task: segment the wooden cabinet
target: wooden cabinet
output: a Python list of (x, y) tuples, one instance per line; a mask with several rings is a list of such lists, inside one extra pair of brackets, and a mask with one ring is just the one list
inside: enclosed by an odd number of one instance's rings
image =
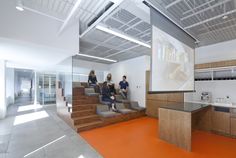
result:
[(167, 96), (167, 101), (170, 102), (184, 102), (184, 93), (169, 93)]
[(147, 115), (153, 117), (158, 118), (158, 115), (160, 106), (162, 106), (166, 104), (167, 103), (163, 101), (153, 100), (147, 100), (147, 104), (146, 113)]
[(231, 131), (230, 131), (232, 136), (235, 137), (236, 137), (236, 118), (233, 118), (232, 116), (231, 121)]
[(147, 94), (147, 99), (150, 100), (156, 100), (163, 101), (167, 101), (167, 99), (168, 95), (166, 94)]
[(215, 132), (228, 135), (230, 134), (230, 113), (224, 110), (221, 110), (224, 108), (217, 107), (213, 107), (212, 110), (212, 131)]
[(226, 61), (222, 61), (209, 63), (197, 64), (195, 65), (195, 69), (199, 69), (214, 68), (220, 67), (235, 66), (236, 64), (236, 60), (230, 60)]
[(146, 90), (147, 88), (146, 97), (146, 114), (149, 116), (158, 118), (158, 113), (159, 107), (170, 103), (173, 102), (184, 102), (184, 93), (169, 93), (153, 94), (149, 94), (148, 92), (149, 88), (150, 72), (151, 71), (146, 71)]
[(234, 108), (233, 107), (230, 111), (231, 117), (231, 124), (230, 122), (231, 131), (230, 129), (231, 135), (232, 137), (236, 137), (236, 109)]

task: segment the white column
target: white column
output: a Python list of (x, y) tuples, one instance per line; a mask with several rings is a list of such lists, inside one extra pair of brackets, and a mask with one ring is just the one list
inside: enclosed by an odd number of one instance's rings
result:
[(35, 106), (38, 102), (37, 101), (37, 74), (35, 70), (34, 75), (34, 104)]
[(6, 80), (5, 73), (6, 65), (4, 60), (0, 60), (0, 119), (1, 119), (5, 118), (6, 114)]

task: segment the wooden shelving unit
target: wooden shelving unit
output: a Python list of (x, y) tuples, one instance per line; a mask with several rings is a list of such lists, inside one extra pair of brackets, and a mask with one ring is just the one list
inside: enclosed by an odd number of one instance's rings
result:
[(232, 60), (230, 61), (225, 61), (209, 63), (195, 65), (195, 81), (206, 81), (223, 80), (236, 80), (236, 60)]

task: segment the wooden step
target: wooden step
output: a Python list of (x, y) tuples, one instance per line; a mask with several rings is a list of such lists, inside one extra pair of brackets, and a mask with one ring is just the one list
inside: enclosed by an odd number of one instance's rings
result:
[(82, 87), (76, 87), (74, 88), (73, 89), (73, 96), (80, 95), (84, 95), (84, 88)]
[(84, 116), (76, 117), (78, 118), (73, 118), (74, 124), (74, 125), (78, 125), (88, 123), (99, 121), (100, 121), (100, 117), (98, 115), (94, 114), (92, 115)]
[(75, 126), (77, 130), (77, 132), (79, 132), (92, 129), (95, 128), (101, 127), (103, 124), (103, 122), (101, 121), (94, 121), (96, 122), (92, 122), (79, 125)]
[(95, 110), (97, 104), (87, 104), (83, 105), (73, 105), (72, 108), (72, 112), (74, 112), (84, 110)]
[(80, 100), (73, 100), (73, 105), (76, 105), (74, 106), (79, 105), (91, 104), (95, 104), (99, 103), (99, 102), (98, 98), (94, 99), (92, 99), (88, 98), (90, 99)]
[(80, 100), (93, 99), (99, 99), (98, 96), (93, 96), (79, 95), (74, 95), (72, 99), (75, 100)]
[(83, 110), (75, 111), (71, 113), (71, 118), (74, 118), (78, 117), (91, 115), (96, 114), (96, 113), (95, 109), (91, 109), (93, 110), (90, 109), (88, 110)]

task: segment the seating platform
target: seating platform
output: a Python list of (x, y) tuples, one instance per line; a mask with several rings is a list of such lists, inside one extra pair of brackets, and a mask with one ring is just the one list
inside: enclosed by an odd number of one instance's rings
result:
[(95, 88), (85, 88), (85, 95), (88, 96), (98, 96), (99, 94), (100, 93), (96, 93), (94, 89)]
[[(79, 86), (83, 84), (78, 84), (78, 86), (73, 88), (73, 95), (71, 96), (64, 97), (62, 92), (63, 90), (59, 87), (57, 91), (57, 95), (62, 97), (62, 102), (64, 105), (63, 112), (62, 110), (58, 111), (59, 116), (73, 128), (78, 132), (79, 132), (109, 125), (115, 123), (126, 121), (140, 117), (145, 116), (145, 109), (140, 109), (139, 105), (134, 106), (129, 101), (117, 103), (116, 102), (117, 106), (118, 112), (114, 112), (109, 110), (107, 103), (102, 102), (101, 97), (100, 95), (86, 95), (86, 90), (84, 89), (88, 89), (82, 86)], [(139, 107), (138, 109), (132, 108), (133, 107)], [(71, 104), (72, 102), (71, 106), (68, 106), (70, 102)], [(65, 105), (63, 102), (66, 102)]]

